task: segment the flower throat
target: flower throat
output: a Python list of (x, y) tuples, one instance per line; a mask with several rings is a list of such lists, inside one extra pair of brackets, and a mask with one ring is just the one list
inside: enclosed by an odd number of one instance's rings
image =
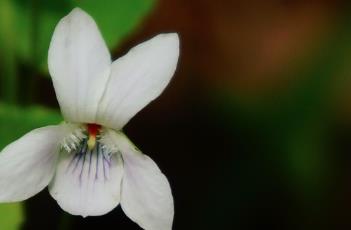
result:
[(101, 126), (102, 125), (94, 124), (87, 124), (88, 138), (87, 145), (89, 150), (93, 150), (96, 144), (96, 139), (99, 134), (100, 134)]

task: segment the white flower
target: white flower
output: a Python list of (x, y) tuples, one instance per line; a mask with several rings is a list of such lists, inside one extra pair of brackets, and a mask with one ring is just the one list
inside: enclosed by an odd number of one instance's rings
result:
[(168, 182), (152, 159), (140, 152), (122, 132), (123, 126), (139, 111), (162, 92), (169, 82), (176, 69), (179, 53), (179, 40), (177, 34), (161, 34), (133, 48), (124, 56), (112, 62), (109, 52), (93, 19), (85, 12), (76, 8), (59, 22), (56, 28), (50, 45), (48, 61), (50, 73), (65, 122), (59, 125), (40, 128), (32, 131), (3, 149), (0, 155), (0, 202), (13, 202), (25, 200), (48, 186), (51, 195), (65, 211), (74, 215), (93, 216), (106, 214), (120, 204), (126, 215), (144, 229), (157, 230), (168, 230), (172, 228), (174, 210), (172, 193)]

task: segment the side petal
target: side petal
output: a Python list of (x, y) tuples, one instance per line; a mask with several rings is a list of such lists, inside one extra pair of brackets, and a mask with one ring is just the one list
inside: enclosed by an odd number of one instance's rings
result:
[(122, 208), (128, 217), (144, 229), (149, 230), (171, 230), (173, 221), (174, 209), (173, 199), (170, 186), (168, 181), (164, 174), (160, 171), (158, 167), (152, 159), (138, 151), (134, 145), (130, 142), (126, 136), (120, 133), (117, 133), (116, 138), (116, 142), (121, 150), (124, 163), (124, 175), (122, 184), (121, 203)]
[(111, 69), (111, 74), (99, 107), (97, 118), (99, 124), (119, 130), (138, 112), (150, 102), (160, 95), (169, 82), (175, 71), (179, 54), (179, 39), (177, 34), (161, 34), (133, 48), (124, 56), (113, 62)]
[(121, 158), (119, 154), (111, 154), (99, 144), (93, 150), (89, 150), (85, 141), (77, 151), (72, 153), (62, 152), (55, 176), (49, 187), (50, 194), (58, 203), (63, 210), (73, 215), (80, 215), (84, 217), (89, 216), (96, 216), (106, 214), (117, 206), (120, 201), (120, 186), (123, 174), (123, 167)]
[(56, 27), (50, 45), (48, 57), (49, 70), (52, 78), (58, 101), (66, 121), (85, 123), (94, 123), (95, 121), (98, 103), (105, 89), (110, 70), (111, 62), (110, 54), (94, 20), (86, 13), (78, 8), (76, 8), (60, 21)]
[(62, 135), (62, 128), (59, 126), (50, 126), (34, 130), (24, 136), (6, 147), (0, 154), (0, 202), (15, 202), (24, 200), (38, 193), (48, 185), (54, 174), (56, 164), (58, 155), (58, 143)]

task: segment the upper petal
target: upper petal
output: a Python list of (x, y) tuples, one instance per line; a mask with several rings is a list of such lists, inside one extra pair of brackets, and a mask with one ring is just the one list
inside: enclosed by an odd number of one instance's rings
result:
[(50, 126), (34, 130), (24, 136), (6, 147), (0, 154), (0, 202), (12, 202), (25, 200), (39, 192), (48, 185), (54, 174), (58, 152), (58, 143), (63, 134), (60, 126)]
[(174, 208), (173, 199), (170, 186), (168, 180), (160, 170), (152, 159), (138, 151), (134, 145), (130, 142), (126, 136), (121, 133), (116, 133), (116, 143), (121, 151), (124, 164), (124, 175), (122, 183), (121, 206), (127, 216), (144, 229), (149, 230), (171, 230), (174, 213)]
[(89, 151), (85, 140), (77, 151), (72, 153), (62, 152), (55, 176), (49, 187), (50, 193), (63, 210), (73, 215), (92, 216), (102, 215), (114, 209), (120, 203), (120, 188), (123, 172), (123, 167), (120, 155), (116, 154), (111, 154), (98, 143), (95, 149)]
[(51, 75), (59, 104), (66, 121), (88, 123), (94, 123), (95, 121), (98, 103), (105, 89), (105, 86), (110, 72), (111, 60), (108, 49), (102, 37), (94, 20), (86, 13), (78, 8), (76, 8), (59, 22), (55, 29), (50, 45), (48, 57), (49, 70)]
[(177, 34), (174, 33), (170, 34), (161, 34), (133, 48), (124, 56), (113, 62), (111, 69), (111, 74), (99, 107), (97, 118), (98, 123), (118, 130), (122, 128), (131, 118), (151, 101), (158, 97), (168, 84), (175, 71), (179, 54), (179, 39)]

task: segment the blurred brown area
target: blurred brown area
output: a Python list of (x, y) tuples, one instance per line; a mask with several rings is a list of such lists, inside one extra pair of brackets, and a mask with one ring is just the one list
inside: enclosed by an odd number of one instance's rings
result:
[(210, 1), (162, 0), (154, 11), (140, 27), (136, 34), (129, 38), (122, 47), (116, 50), (115, 55), (119, 56), (139, 41), (144, 40), (161, 32), (178, 32), (181, 39), (181, 58), (180, 67), (169, 93), (181, 95), (191, 88), (199, 89), (228, 88), (234, 92), (244, 95), (251, 94), (258, 95), (267, 91), (276, 90), (283, 88), (296, 79), (286, 79), (281, 77), (287, 72), (297, 66), (309, 53), (314, 51), (333, 28), (338, 10), (341, 5), (338, 1), (290, 1), (228, 0)]

